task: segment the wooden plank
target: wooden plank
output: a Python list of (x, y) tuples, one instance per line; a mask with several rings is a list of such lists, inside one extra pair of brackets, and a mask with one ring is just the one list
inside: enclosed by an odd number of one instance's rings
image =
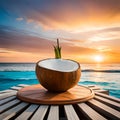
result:
[(0, 100), (8, 97), (16, 95), (17, 91), (13, 91), (15, 92), (3, 93), (5, 94), (0, 94)]
[(101, 90), (94, 90), (94, 92), (96, 92), (103, 93), (109, 95), (109, 90), (105, 90), (99, 89)]
[(17, 99), (14, 100), (9, 102), (5, 104), (0, 106), (0, 113), (8, 109), (12, 106), (13, 106), (19, 103), (21, 101)]
[(93, 109), (86, 104), (85, 103), (81, 103), (77, 105), (79, 106), (79, 108), (84, 115), (85, 115), (87, 119), (96, 120), (108, 120), (102, 116)]
[(101, 89), (101, 88), (95, 85), (87, 85), (88, 88), (93, 88), (94, 90), (94, 87), (97, 91), (97, 89)]
[(95, 85), (84, 85), (90, 88), (93, 87), (95, 87)]
[(0, 120), (7, 120), (13, 117), (14, 116), (20, 111), (25, 108), (28, 104), (29, 103), (25, 103), (23, 102), (18, 105), (12, 108), (7, 111), (2, 113), (1, 115), (0, 113)]
[(3, 99), (0, 101), (0, 105), (6, 104), (5, 103), (10, 101), (16, 98), (16, 96), (12, 96), (5, 99)]
[(19, 90), (23, 87), (12, 86), (14, 87), (11, 87), (11, 89), (15, 90)]
[(48, 119), (46, 120), (59, 120), (59, 106), (55, 105), (54, 107), (53, 104), (50, 108), (49, 115), (48, 114)]
[(11, 92), (12, 92), (16, 91), (14, 90), (9, 89), (7, 90), (0, 91), (0, 94)]
[(72, 105), (64, 105), (66, 115), (68, 120), (79, 120), (79, 118)]
[(32, 120), (44, 120), (45, 115), (48, 109), (48, 105), (41, 105), (34, 114), (31, 119)]
[(87, 102), (92, 108), (93, 108), (97, 111), (101, 113), (103, 115), (107, 117), (109, 117), (114, 120), (115, 119), (120, 119), (120, 112), (102, 103), (94, 99), (92, 99)]
[(33, 104), (29, 106), (23, 113), (18, 116), (15, 120), (26, 120), (30, 118), (30, 117), (35, 111), (38, 107), (40, 105)]
[(120, 99), (118, 98), (116, 98), (112, 96), (106, 95), (102, 93), (95, 92), (96, 95), (109, 99), (116, 102), (120, 103)]
[(113, 108), (120, 111), (120, 104), (116, 102), (110, 100), (96, 95), (95, 98), (97, 100), (110, 106), (110, 107), (114, 107)]
[(93, 86), (95, 87), (89, 87), (90, 89), (95, 90), (100, 90), (101, 88), (97, 86)]
[(20, 84), (17, 86), (22, 87), (26, 87), (31, 85), (24, 84)]
[(109, 95), (109, 90), (103, 90), (99, 87), (95, 85), (82, 85), (89, 88), (95, 91), (96, 92), (104, 93), (105, 94)]

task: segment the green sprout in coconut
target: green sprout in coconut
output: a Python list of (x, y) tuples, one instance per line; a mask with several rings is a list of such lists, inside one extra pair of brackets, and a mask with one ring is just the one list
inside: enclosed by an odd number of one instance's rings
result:
[(61, 57), (61, 47), (59, 45), (59, 39), (57, 39), (57, 44), (58, 45), (54, 46), (55, 57), (56, 59), (60, 59)]

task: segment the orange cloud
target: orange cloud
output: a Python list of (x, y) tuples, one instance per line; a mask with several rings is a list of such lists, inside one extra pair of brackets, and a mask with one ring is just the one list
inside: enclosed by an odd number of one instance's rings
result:
[(84, 27), (101, 26), (107, 25), (108, 26), (112, 24), (117, 25), (119, 24), (120, 18), (120, 0), (95, 0), (97, 1), (89, 0), (76, 0), (78, 1), (71, 0), (67, 1), (63, 0), (58, 1), (60, 2), (54, 0), (48, 1), (50, 0), (42, 1), (28, 1), (28, 5), (27, 3), (26, 5), (24, 0), (11, 2), (7, 0), (4, 2), (3, 0), (1, 3), (2, 7), (3, 7), (9, 11), (12, 12), (17, 15), (20, 15), (20, 17), (16, 19), (21, 20), (22, 20), (23, 16), (26, 20), (27, 18), (27, 22), (31, 22), (31, 21), (37, 24), (40, 24), (44, 28), (55, 29), (59, 29), (74, 30), (79, 29)]

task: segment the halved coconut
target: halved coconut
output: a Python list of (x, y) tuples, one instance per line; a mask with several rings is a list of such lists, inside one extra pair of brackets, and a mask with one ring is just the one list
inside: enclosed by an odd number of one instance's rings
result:
[(39, 81), (41, 85), (50, 91), (58, 92), (62, 92), (67, 90), (71, 88), (77, 84), (80, 78), (81, 74), (80, 65), (75, 61), (63, 59), (45, 59), (43, 60), (42, 60), (38, 62), (37, 61), (36, 68), (36, 74)]

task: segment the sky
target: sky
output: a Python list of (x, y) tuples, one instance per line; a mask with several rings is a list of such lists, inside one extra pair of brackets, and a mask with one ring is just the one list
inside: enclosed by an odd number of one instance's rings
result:
[(52, 46), (56, 44), (56, 39), (59, 38), (60, 44), (62, 48), (62, 59), (72, 59), (80, 62), (81, 63), (95, 63), (99, 62), (104, 63), (120, 63), (120, 0), (0, 0), (0, 62), (36, 62), (41, 59), (54, 58), (54, 47)]

